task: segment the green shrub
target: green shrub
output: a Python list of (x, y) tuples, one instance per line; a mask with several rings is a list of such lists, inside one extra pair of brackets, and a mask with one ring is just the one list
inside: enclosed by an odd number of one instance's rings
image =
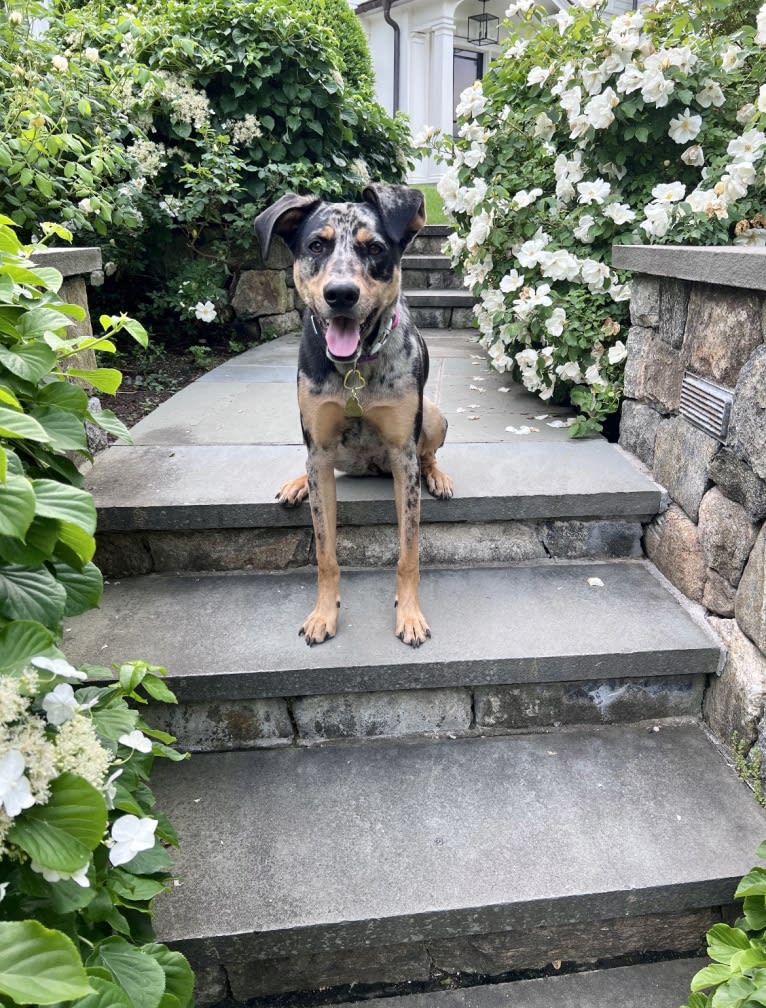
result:
[(32, 3), (27, 7), (8, 7), (0, 15), (0, 90), (4, 96), (0, 113), (0, 209), (9, 215), (27, 239), (37, 232), (42, 221), (57, 220), (78, 233), (105, 236), (110, 226), (136, 228), (141, 220), (122, 184), (130, 177), (131, 165), (122, 142), (132, 131), (130, 116), (149, 77), (147, 69), (125, 59), (108, 64), (95, 47), (60, 44), (30, 32), (30, 18), (49, 14), (44, 7)]
[[(189, 342), (199, 339), (198, 306), (210, 301), (216, 308), (215, 324), (232, 320), (223, 290), (252, 256), (254, 216), (287, 189), (313, 192), (332, 198), (357, 194), (370, 179), (399, 181), (405, 172), (406, 129), (372, 100), (366, 48), (349, 27), (357, 19), (340, 0), (314, 0), (315, 7), (285, 0), (180, 0), (142, 5), (140, 17), (128, 11), (104, 11), (100, 0), (94, 0), (64, 17), (57, 29), (61, 39), (75, 40), (78, 48), (96, 47), (114, 64), (125, 54), (153, 73), (144, 93), (149, 118), (137, 121), (152, 139), (138, 139), (127, 150), (134, 163), (133, 206), (145, 221), (141, 243), (115, 232), (114, 260), (121, 268), (124, 293), (140, 288), (155, 305), (174, 306), (176, 319), (192, 323)], [(200, 289), (199, 261), (210, 264), (210, 290)], [(182, 290), (191, 284), (197, 292), (196, 301), (183, 297)]]
[[(150, 921), (152, 900), (172, 884), (168, 846), (178, 842), (170, 824), (155, 808), (149, 780), (154, 757), (183, 758), (171, 748), (172, 737), (147, 727), (131, 703), (176, 702), (162, 679), (165, 670), (140, 662), (126, 662), (114, 673), (100, 667), (73, 668), (58, 648), (63, 620), (98, 605), (103, 579), (94, 564), (96, 511), (71, 456), (87, 458), (86, 420), (124, 438), (128, 432), (110, 412), (90, 412), (86, 391), (67, 378), (85, 379), (94, 388), (114, 392), (120, 383), (120, 372), (104, 367), (88, 372), (70, 365), (70, 358), (86, 349), (113, 352), (113, 337), (123, 329), (144, 345), (147, 337), (140, 324), (124, 316), (102, 319), (102, 336), (71, 336), (68, 329), (85, 315), (82, 308), (60, 299), (61, 273), (35, 264), (19, 242), (10, 218), (0, 216), (0, 1003), (11, 1004), (114, 1005), (129, 1008), (183, 1008), (191, 1006), (194, 977), (184, 957), (154, 942)], [(100, 677), (117, 680), (101, 686), (94, 684)], [(60, 227), (54, 229), (61, 239), (71, 237)]]
[(509, 372), (544, 400), (569, 401), (581, 412), (570, 432), (583, 435), (598, 430), (621, 401), (629, 291), (628, 275), (610, 269), (613, 243), (729, 244), (732, 240), (762, 244), (766, 241), (765, 188), (762, 161), (766, 148), (766, 5), (757, 14), (757, 32), (750, 23), (726, 35), (720, 18), (731, 16), (730, 5), (714, 0), (666, 0), (611, 20), (603, 17), (604, 0), (582, 0), (552, 17), (532, 0), (520, 0), (509, 7), (508, 39), (485, 79), (464, 92), (458, 109), (459, 139), (435, 139), (450, 165), (438, 188), (458, 228), (449, 248), (481, 303), (476, 307), (481, 338), (496, 369)]

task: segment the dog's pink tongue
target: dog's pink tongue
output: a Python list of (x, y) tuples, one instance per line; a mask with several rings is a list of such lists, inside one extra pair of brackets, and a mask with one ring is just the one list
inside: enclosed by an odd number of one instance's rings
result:
[(359, 345), (361, 337), (358, 323), (353, 319), (345, 317), (337, 317), (330, 320), (325, 336), (328, 347), (333, 356), (343, 358), (352, 356)]

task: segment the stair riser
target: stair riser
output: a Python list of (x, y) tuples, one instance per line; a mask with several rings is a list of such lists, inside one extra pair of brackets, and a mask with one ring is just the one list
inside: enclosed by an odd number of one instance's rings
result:
[(425, 270), (404, 267), (402, 274), (402, 287), (407, 290), (458, 290), (465, 291), (462, 276), (449, 269), (431, 269)]
[(434, 234), (425, 234), (421, 232), (412, 242), (407, 249), (408, 254), (416, 254), (439, 255), (443, 254), (443, 249), (448, 233), (450, 229), (444, 229), (444, 233)]
[[(651, 678), (595, 678), (587, 681), (342, 693), (298, 697), (228, 698), (225, 683), (218, 685), (216, 699), (183, 699), (190, 687), (182, 679), (168, 678), (169, 685), (176, 690), (181, 701), (178, 706), (152, 705), (145, 715), (153, 726), (174, 735), (182, 749), (195, 752), (219, 752), (247, 749), (263, 749), (348, 739), (372, 739), (414, 736), (453, 738), (502, 735), (523, 731), (558, 728), (564, 725), (603, 725), (700, 716), (706, 676), (678, 674)], [(610, 662), (602, 657), (598, 662), (603, 670)]]
[(468, 307), (427, 307), (423, 308), (410, 305), (410, 314), (416, 326), (420, 328), (466, 330), (475, 329), (473, 310)]
[[(187, 954), (197, 971), (197, 1008), (210, 1008), (223, 1000), (229, 990), (235, 1001), (299, 993), (302, 1005), (312, 1005), (312, 991), (317, 1003), (328, 1003), (328, 989), (339, 988), (339, 993), (353, 1001), (361, 995), (398, 993), (400, 984), (419, 984), (437, 990), (448, 976), (479, 977), (484, 983), (505, 979), (509, 974), (550, 969), (551, 962), (560, 962), (569, 970), (627, 956), (644, 956), (648, 953), (675, 955), (697, 955), (703, 952), (705, 930), (722, 920), (721, 909), (717, 907), (676, 913), (658, 914), (535, 927), (526, 931), (505, 931), (486, 934), (468, 934), (459, 938), (416, 940), (403, 944), (312, 952), (286, 957), (261, 959), (248, 956), (235, 940), (222, 953), (222, 962), (212, 964), (197, 943), (181, 943), (176, 947)], [(346, 993), (341, 989), (346, 986), (354, 988)]]
[[(97, 534), (97, 563), (106, 576), (122, 577), (161, 572), (186, 571), (280, 570), (316, 564), (313, 531), (308, 527), (294, 528), (245, 528), (168, 531), (105, 532)], [(551, 559), (587, 559), (632, 558), (641, 556), (642, 523), (625, 518), (598, 519), (565, 519), (540, 522), (437, 523), (421, 525), (420, 561), (424, 565), (481, 565)], [(372, 567), (395, 565), (399, 552), (398, 529), (391, 525), (341, 526), (338, 530), (338, 560), (343, 566)]]

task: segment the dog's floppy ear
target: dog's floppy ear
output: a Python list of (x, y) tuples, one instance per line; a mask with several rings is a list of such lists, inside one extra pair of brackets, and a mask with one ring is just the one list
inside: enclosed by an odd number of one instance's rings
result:
[(388, 235), (404, 249), (426, 222), (424, 194), (419, 190), (400, 185), (372, 184), (363, 189), (363, 199), (377, 208)]
[(282, 237), (291, 249), (298, 229), (307, 215), (320, 201), (320, 197), (299, 195), (292, 193), (286, 193), (279, 200), (256, 217), (255, 227), (264, 260), (268, 257), (273, 235), (277, 234)]

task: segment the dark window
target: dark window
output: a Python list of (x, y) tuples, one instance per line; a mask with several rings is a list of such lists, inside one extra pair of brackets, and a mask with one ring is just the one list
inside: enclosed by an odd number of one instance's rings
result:
[[(483, 76), (484, 54), (469, 50), (455, 49), (453, 55), (453, 110), (457, 105), (462, 91), (471, 86), (475, 81)], [(453, 117), (453, 135), (457, 135), (458, 123)]]

